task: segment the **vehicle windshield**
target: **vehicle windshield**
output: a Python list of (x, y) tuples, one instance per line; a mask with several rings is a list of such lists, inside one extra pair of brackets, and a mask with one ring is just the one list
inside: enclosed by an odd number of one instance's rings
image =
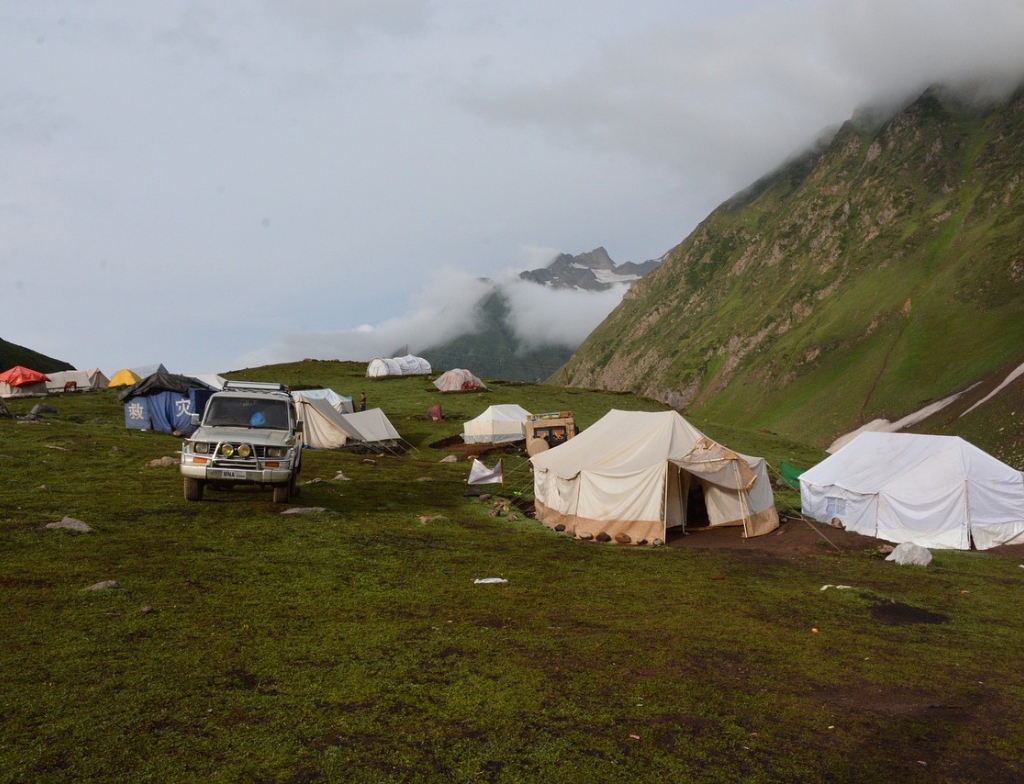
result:
[(287, 429), (289, 424), (288, 404), (284, 401), (250, 398), (213, 397), (209, 402), (204, 422), (204, 426), (217, 427), (240, 427), (264, 429)]

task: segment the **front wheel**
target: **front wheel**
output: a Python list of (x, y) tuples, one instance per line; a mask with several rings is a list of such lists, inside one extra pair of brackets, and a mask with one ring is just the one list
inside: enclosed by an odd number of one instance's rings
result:
[(291, 480), (273, 486), (273, 502), (280, 504), (287, 503), (291, 494)]
[(184, 477), (184, 497), (186, 501), (197, 502), (202, 500), (205, 483), (204, 481), (191, 477)]

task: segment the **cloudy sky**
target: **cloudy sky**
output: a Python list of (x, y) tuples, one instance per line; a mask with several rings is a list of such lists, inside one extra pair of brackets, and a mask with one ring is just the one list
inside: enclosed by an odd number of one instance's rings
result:
[[(871, 102), (909, 96), (932, 82), (995, 78), (1009, 84), (1024, 73), (1024, 0), (564, 0), (246, 0), (131, 2), (127, 0), (6, 0), (0, 14), (0, 337), (83, 367), (119, 368), (162, 361), (174, 372), (201, 373), (310, 357), (364, 359), (407, 345), (414, 351), (464, 324), (481, 276), (502, 279), (549, 262), (557, 252), (578, 254), (603, 245), (618, 263), (659, 257), (684, 238), (716, 205)], [(614, 295), (576, 296), (550, 308), (519, 292), (525, 312), (559, 312), (558, 334), (582, 338), (615, 303)]]

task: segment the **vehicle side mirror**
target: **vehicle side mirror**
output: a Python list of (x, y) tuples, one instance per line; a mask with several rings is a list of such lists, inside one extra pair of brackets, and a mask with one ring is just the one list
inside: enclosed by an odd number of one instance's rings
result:
[(296, 433), (302, 433), (303, 431), (303, 420), (296, 420), (295, 429)]
[(201, 418), (199, 414), (193, 413), (190, 417), (190, 421), (193, 426), (199, 426)]

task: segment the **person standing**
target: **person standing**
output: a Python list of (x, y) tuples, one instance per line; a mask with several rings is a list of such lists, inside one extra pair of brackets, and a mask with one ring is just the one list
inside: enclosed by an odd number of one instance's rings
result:
[(359, 401), (359, 411), (365, 411), (366, 409), (367, 397), (365, 392), (362, 392)]

